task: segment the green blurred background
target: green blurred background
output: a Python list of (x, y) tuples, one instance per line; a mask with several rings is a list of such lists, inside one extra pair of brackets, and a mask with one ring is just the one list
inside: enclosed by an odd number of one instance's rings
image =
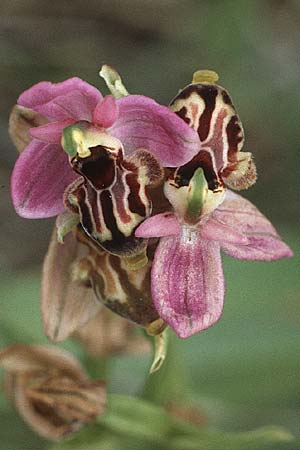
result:
[[(40, 268), (50, 235), (52, 221), (31, 221), (18, 218), (11, 207), (9, 196), (9, 176), (17, 154), (7, 134), (8, 115), (19, 94), (34, 83), (43, 80), (60, 81), (76, 75), (107, 92), (97, 73), (102, 63), (109, 63), (117, 68), (130, 92), (148, 95), (165, 104), (183, 87), (191, 81), (192, 72), (200, 68), (214, 69), (220, 76), (220, 83), (230, 92), (244, 125), (246, 136), (245, 150), (254, 153), (259, 175), (257, 184), (243, 195), (252, 201), (269, 217), (297, 255), (300, 248), (299, 218), (300, 202), (299, 150), (300, 58), (300, 2), (279, 0), (212, 1), (180, 0), (89, 0), (85, 1), (1, 0), (0, 23), (0, 91), (2, 107), (0, 113), (1, 150), (0, 155), (0, 257), (1, 273), (0, 296), (0, 347), (16, 341), (46, 342), (40, 324), (39, 301)], [(300, 289), (299, 260), (297, 256), (293, 259), (271, 263), (241, 262), (224, 257), (227, 293), (223, 319), (214, 327), (186, 341), (176, 341), (176, 356), (188, 371), (190, 381), (184, 387), (178, 377), (174, 376), (172, 388), (179, 399), (199, 407), (207, 427), (230, 431), (244, 431), (271, 424), (284, 426), (295, 434), (300, 434), (300, 324), (299, 293)], [(120, 393), (140, 394), (150, 362), (149, 355), (142, 358), (116, 357), (111, 364), (110, 391)], [(0, 421), (0, 450), (41, 449), (50, 445), (32, 435), (1, 398)], [(81, 350), (71, 341), (65, 344), (81, 357)], [(152, 396), (156, 401), (163, 393), (154, 391)]]

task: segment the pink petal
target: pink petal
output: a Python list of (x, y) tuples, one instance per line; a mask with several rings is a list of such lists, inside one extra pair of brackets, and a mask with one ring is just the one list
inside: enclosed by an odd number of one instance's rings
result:
[(213, 217), (224, 224), (241, 233), (248, 238), (248, 243), (244, 245), (237, 243), (230, 243), (223, 240), (221, 247), (226, 253), (233, 257), (244, 260), (257, 260), (268, 261), (280, 259), (286, 257), (291, 257), (293, 254), (290, 248), (283, 242), (273, 226), (266, 217), (262, 215), (258, 209), (250, 202), (242, 197), (230, 191), (228, 191), (224, 202), (213, 212)]
[(139, 148), (144, 148), (152, 152), (161, 162), (163, 166), (176, 167), (186, 163), (200, 150), (200, 142), (197, 132), (188, 127), (186, 123), (166, 107), (158, 104), (153, 100), (144, 96), (134, 95), (129, 95), (118, 100), (119, 110), (119, 116), (110, 131), (112, 135), (120, 139), (124, 146), (125, 152), (127, 156), (135, 150)]
[(51, 122), (47, 124), (37, 127), (30, 129), (29, 134), (34, 138), (47, 143), (51, 143), (60, 144), (62, 137), (62, 132), (64, 128), (75, 122), (71, 119), (65, 119), (57, 122)]
[(102, 96), (100, 92), (93, 86), (77, 77), (74, 77), (59, 83), (53, 83), (46, 81), (36, 84), (21, 94), (18, 99), (18, 104), (35, 110), (37, 106), (43, 105), (57, 98), (57, 97), (65, 95), (75, 90), (79, 91), (83, 94), (91, 99), (95, 105), (101, 100)]
[(182, 234), (176, 237), (165, 237), (160, 240), (156, 251), (152, 269), (152, 296), (157, 310), (161, 318), (169, 324), (181, 338), (186, 338), (213, 325), (221, 316), (223, 307), (224, 291), (224, 283), (219, 243), (203, 240), (196, 231), (192, 231), (184, 228)]
[(115, 98), (110, 95), (108, 95), (98, 103), (93, 113), (93, 123), (100, 125), (101, 127), (108, 128), (112, 126), (116, 120), (118, 116), (119, 112), (119, 108)]
[(162, 213), (151, 217), (147, 219), (139, 225), (135, 232), (135, 237), (148, 238), (161, 237), (165, 236), (178, 235), (180, 232), (180, 226), (176, 217), (173, 213)]
[(54, 216), (61, 212), (65, 209), (63, 202), (63, 194), (67, 186), (78, 177), (69, 166), (67, 154), (62, 150), (60, 146), (53, 144), (47, 144), (33, 140), (26, 148), (19, 157), (15, 165), (12, 176), (11, 184), (12, 198), (15, 209), (20, 216), (28, 218), (45, 218)]

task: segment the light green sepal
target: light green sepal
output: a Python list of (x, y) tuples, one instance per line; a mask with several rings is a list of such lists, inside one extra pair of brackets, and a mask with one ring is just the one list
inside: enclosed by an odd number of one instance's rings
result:
[(99, 74), (104, 80), (108, 88), (112, 94), (115, 98), (120, 98), (129, 95), (129, 94), (122, 82), (122, 80), (118, 72), (112, 67), (108, 65), (103, 65), (99, 73)]
[(198, 168), (195, 172), (189, 183), (189, 187), (187, 199), (186, 220), (190, 222), (194, 223), (198, 221), (201, 215), (202, 209), (206, 199), (208, 189), (208, 185), (202, 168)]
[(160, 334), (155, 336), (154, 339), (154, 357), (153, 362), (149, 371), (151, 375), (152, 374), (158, 371), (161, 367), (166, 357), (167, 351), (167, 345), (168, 337), (167, 335), (168, 329), (166, 329)]

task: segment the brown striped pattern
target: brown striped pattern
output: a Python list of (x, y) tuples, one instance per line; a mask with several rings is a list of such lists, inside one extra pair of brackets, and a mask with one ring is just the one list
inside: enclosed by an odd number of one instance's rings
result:
[(191, 127), (197, 131), (201, 142), (201, 149), (211, 154), (213, 169), (219, 176), (226, 167), (236, 160), (236, 154), (241, 150), (244, 140), (244, 135), (242, 125), (238, 117), (229, 95), (222, 87), (206, 83), (201, 84), (191, 84), (181, 91), (172, 101), (170, 107), (175, 112)]
[(138, 270), (133, 271), (127, 268), (122, 259), (107, 252), (103, 251), (96, 251), (91, 248), (90, 254), (88, 258), (93, 268), (90, 274), (91, 283), (98, 300), (114, 312), (123, 317), (142, 326), (147, 326), (151, 323), (159, 318), (158, 314), (153, 304), (151, 296), (150, 275), (151, 262), (144, 267)]
[(145, 150), (138, 150), (130, 160), (124, 160), (122, 149), (112, 152), (108, 149), (100, 146), (90, 148), (91, 155), (85, 158), (75, 157), (72, 161), (72, 166), (75, 171), (84, 177), (79, 182), (75, 182), (68, 190), (66, 202), (71, 209), (79, 214), (82, 226), (87, 235), (102, 247), (114, 254), (121, 255), (128, 255), (141, 251), (145, 245), (143, 240), (134, 237), (134, 230), (140, 222), (150, 215), (152, 206), (147, 190), (147, 186), (157, 184), (161, 179), (163, 175), (162, 169), (154, 156)]

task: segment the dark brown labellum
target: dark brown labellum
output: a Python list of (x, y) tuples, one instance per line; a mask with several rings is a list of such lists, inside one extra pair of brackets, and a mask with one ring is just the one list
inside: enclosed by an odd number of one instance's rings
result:
[(72, 168), (83, 177), (70, 186), (66, 195), (66, 204), (74, 212), (79, 214), (82, 227), (86, 234), (97, 244), (113, 254), (124, 256), (142, 252), (146, 245), (145, 240), (134, 237), (134, 231), (140, 222), (150, 215), (152, 207), (152, 203), (149, 196), (148, 187), (157, 185), (163, 177), (163, 172), (156, 158), (150, 153), (144, 150), (139, 150), (129, 159), (124, 159), (121, 148), (117, 151), (112, 152), (101, 145), (89, 148), (91, 155), (84, 157), (77, 156), (71, 160)]
[[(187, 170), (190, 177), (191, 168), (198, 162), (203, 169), (209, 185), (210, 189), (214, 190), (224, 182), (236, 189), (242, 189), (249, 186), (255, 182), (255, 167), (252, 160), (248, 165), (248, 173), (245, 164), (240, 164), (240, 160), (244, 158), (241, 151), (244, 141), (244, 134), (242, 125), (229, 95), (225, 89), (217, 85), (204, 82), (206, 83), (194, 83), (189, 85), (180, 92), (172, 101), (170, 105), (171, 109), (183, 119), (187, 124), (198, 132), (199, 137), (201, 144), (201, 150), (197, 156), (181, 170), (181, 176), (184, 184), (187, 181)], [(230, 177), (230, 173), (234, 171), (234, 175)], [(252, 154), (247, 153), (247, 156)]]

